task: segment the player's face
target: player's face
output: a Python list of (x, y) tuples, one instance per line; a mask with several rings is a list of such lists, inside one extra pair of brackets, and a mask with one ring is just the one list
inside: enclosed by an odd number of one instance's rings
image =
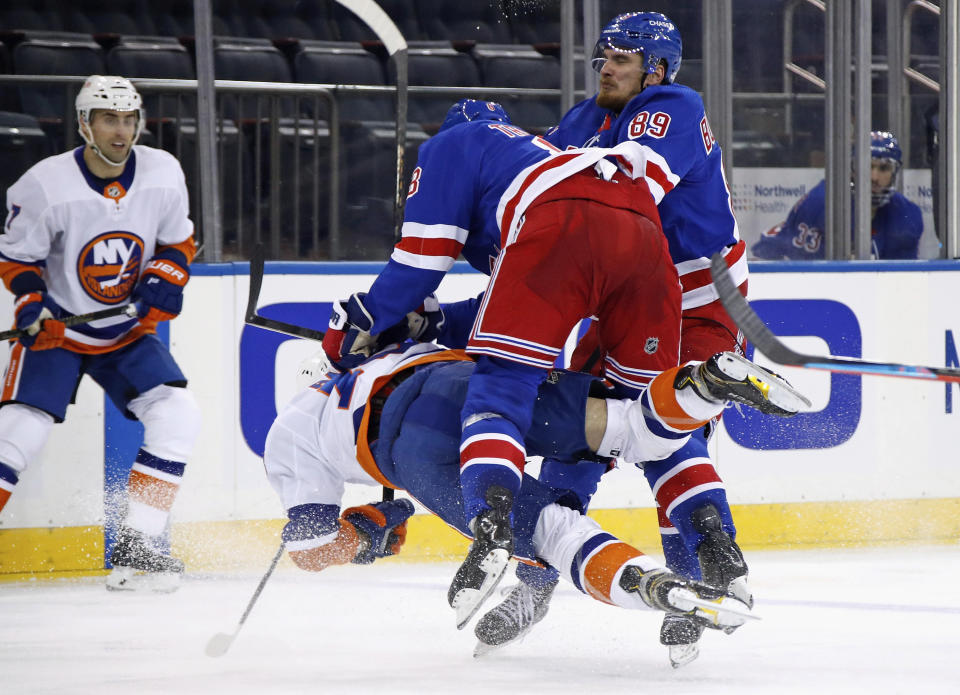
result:
[(136, 134), (138, 113), (96, 109), (92, 112), (90, 127), (93, 142), (104, 156), (114, 162), (122, 163), (128, 155)]
[(873, 159), (871, 162), (871, 184), (873, 193), (879, 193), (891, 186), (892, 181), (895, 171), (895, 165), (893, 161), (880, 159)]
[(596, 100), (598, 106), (617, 112), (621, 111), (632, 97), (640, 93), (644, 84), (645, 72), (642, 55), (638, 53), (625, 53), (607, 47), (604, 52), (605, 61), (600, 72), (600, 81), (598, 94)]

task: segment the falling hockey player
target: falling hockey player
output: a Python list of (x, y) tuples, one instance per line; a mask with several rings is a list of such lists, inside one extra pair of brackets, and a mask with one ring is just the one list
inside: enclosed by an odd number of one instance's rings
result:
[[(269, 480), (281, 499), (289, 519), (282, 533), (287, 552), (299, 568), (314, 571), (349, 562), (364, 564), (399, 552), (406, 536), (406, 522), (415, 509), (408, 500), (386, 501), (340, 510), (346, 482), (402, 489), (466, 537), (475, 537), (475, 529), (467, 524), (461, 490), (459, 413), (468, 395), (470, 378), (479, 367), (461, 351), (445, 350), (432, 343), (405, 344), (386, 348), (350, 371), (329, 373), (298, 393), (276, 418), (267, 437), (264, 459)], [(721, 411), (729, 398), (776, 415), (793, 415), (806, 400), (779, 377), (732, 353), (721, 353), (707, 361), (664, 370), (642, 392), (639, 400), (589, 398), (590, 390), (610, 393), (589, 375), (555, 370), (540, 387), (525, 444), (531, 455), (545, 454), (569, 461), (595, 451), (607, 456), (616, 449), (628, 462), (664, 458), (689, 440), (690, 434)], [(582, 592), (598, 600), (625, 608), (652, 608), (684, 616), (705, 627), (730, 630), (743, 623), (751, 608), (728, 592), (674, 574), (653, 559), (613, 536), (575, 509), (565, 490), (551, 489), (525, 474), (513, 499), (513, 554), (523, 561), (548, 563)], [(487, 648), (481, 639), (477, 654)]]

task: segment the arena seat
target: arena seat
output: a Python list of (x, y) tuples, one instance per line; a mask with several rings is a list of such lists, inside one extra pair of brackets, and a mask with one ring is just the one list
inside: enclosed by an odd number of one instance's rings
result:
[[(417, 14), (417, 0), (379, 0), (378, 4), (394, 22), (406, 41), (410, 42), (426, 39)], [(331, 14), (337, 27), (339, 40), (346, 41), (370, 41), (378, 38), (368, 26), (357, 18), (353, 12), (338, 3), (327, 1), (331, 9)]]
[(4, 164), (0, 169), (0, 199), (5, 199), (6, 189), (16, 181), (31, 166), (52, 153), (49, 142), (37, 119), (27, 114), (0, 111), (0, 159)]
[[(503, 0), (502, 4), (507, 14), (512, 42), (520, 44), (559, 43), (561, 39), (561, 32), (560, 3), (531, 3), (520, 0)], [(575, 4), (575, 17), (579, 23), (583, 16), (582, 4), (581, 0), (577, 0)]]
[[(476, 87), (481, 85), (479, 70), (471, 55), (455, 50), (449, 42), (438, 42), (424, 41), (410, 43), (408, 49), (408, 84), (420, 86)], [(461, 97), (454, 95), (414, 95), (409, 96), (408, 120), (422, 124), (439, 125), (443, 120), (450, 105)], [(388, 83), (394, 84), (396, 79), (394, 62), (387, 63)]]
[(8, 32), (19, 31), (58, 31), (63, 29), (63, 24), (59, 12), (47, 8), (35, 0), (4, 0), (0, 9), (0, 31)]
[[(305, 83), (373, 85), (385, 85), (384, 71), (379, 60), (358, 42), (303, 41), (293, 60), (293, 69), (296, 82)], [(345, 121), (374, 120), (388, 120), (394, 117), (393, 96), (386, 94), (345, 93), (337, 96), (341, 119)], [(329, 118), (325, 103), (320, 101), (320, 118)]]
[(508, 43), (512, 40), (507, 16), (499, 8), (496, 3), (472, 3), (468, 12), (463, 4), (441, 0), (420, 0), (416, 3), (424, 39), (434, 40), (455, 41), (468, 40), (485, 43)]
[(95, 35), (106, 34), (129, 35), (152, 35), (157, 33), (156, 27), (148, 12), (144, 0), (135, 0), (119, 3), (114, 0), (72, 0), (68, 7), (61, 10), (65, 26), (69, 26), (70, 30)]
[[(194, 5), (193, 0), (149, 0), (149, 14), (154, 23), (158, 34), (166, 36), (186, 37), (194, 35)], [(232, 0), (213, 0), (212, 5), (212, 32), (214, 36), (230, 36), (237, 35), (233, 12)]]
[[(556, 57), (542, 54), (529, 45), (477, 44), (472, 51), (479, 67), (483, 85), (491, 87), (535, 88), (560, 89), (560, 64)], [(522, 127), (535, 130), (544, 129), (557, 123), (561, 117), (559, 96), (554, 98), (517, 96), (498, 98), (510, 115), (513, 122)]]
[[(23, 39), (13, 50), (13, 66), (15, 74), (34, 75), (85, 75), (106, 73), (102, 48), (88, 35), (64, 32), (26, 32)], [(73, 84), (61, 85), (50, 84), (46, 85), (23, 85), (18, 88), (22, 111), (37, 118), (51, 138), (56, 152), (65, 149), (67, 141), (65, 125), (72, 132), (75, 124), (74, 100), (80, 85)]]
[[(192, 58), (185, 47), (172, 37), (124, 37), (106, 54), (106, 68), (108, 73), (133, 78), (196, 79)], [(142, 95), (148, 119), (159, 120), (186, 116), (194, 117), (196, 112), (196, 100), (194, 94), (183, 94), (179, 98), (175, 95), (164, 96), (150, 91), (143, 91)]]
[(326, 3), (301, 0), (238, 0), (238, 22), (243, 24), (245, 29), (244, 36), (268, 38), (273, 40), (286, 39), (305, 39), (332, 40), (336, 39), (336, 28), (329, 14)]

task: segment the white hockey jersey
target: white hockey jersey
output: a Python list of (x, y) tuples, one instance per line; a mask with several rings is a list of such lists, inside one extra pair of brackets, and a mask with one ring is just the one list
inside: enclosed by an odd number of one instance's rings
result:
[(432, 362), (469, 359), (463, 351), (442, 348), (432, 343), (417, 343), (380, 354), (349, 372), (333, 374), (298, 393), (281, 412), (271, 427), (265, 443), (264, 461), (269, 481), (281, 499), (284, 509), (305, 504), (340, 504), (347, 483), (393, 486), (381, 474), (375, 463), (368, 444), (369, 399), (396, 374), (410, 367)]
[[(83, 147), (47, 158), (33, 166), (7, 192), (7, 215), (0, 241), (0, 272), (6, 280), (32, 265), (44, 278), (50, 298), (69, 314), (88, 313), (127, 302), (145, 265), (160, 246), (182, 246), (189, 263), (193, 254), (193, 225), (188, 216), (189, 206), (184, 174), (177, 160), (165, 151), (143, 146), (135, 146), (123, 174), (115, 180), (102, 180), (93, 175), (83, 161)], [(115, 317), (67, 330), (68, 348), (83, 352), (103, 352), (131, 341), (130, 331), (139, 325), (135, 318)]]

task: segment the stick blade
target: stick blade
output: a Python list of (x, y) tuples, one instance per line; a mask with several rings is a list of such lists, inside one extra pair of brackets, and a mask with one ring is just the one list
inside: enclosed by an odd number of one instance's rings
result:
[(225, 655), (230, 648), (236, 636), (236, 633), (229, 634), (223, 633), (217, 633), (211, 637), (206, 646), (205, 653), (208, 657), (217, 658)]

